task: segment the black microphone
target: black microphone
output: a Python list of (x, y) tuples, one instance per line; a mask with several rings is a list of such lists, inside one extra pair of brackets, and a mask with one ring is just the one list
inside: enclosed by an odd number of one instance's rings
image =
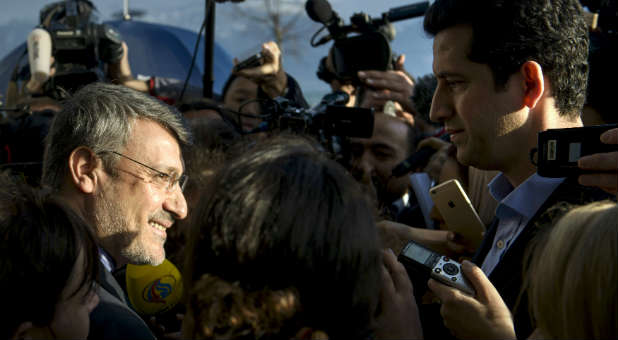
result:
[(386, 16), (389, 22), (394, 22), (404, 20), (421, 16), (423, 16), (427, 10), (429, 6), (429, 1), (425, 1), (419, 3), (402, 6), (390, 9), (387, 13)]
[(335, 37), (342, 34), (341, 29), (343, 26), (343, 22), (336, 12), (332, 10), (331, 6), (327, 0), (308, 0), (306, 3), (305, 8), (308, 15), (313, 21), (318, 22), (324, 24), (327, 28), (330, 34), (331, 38)]

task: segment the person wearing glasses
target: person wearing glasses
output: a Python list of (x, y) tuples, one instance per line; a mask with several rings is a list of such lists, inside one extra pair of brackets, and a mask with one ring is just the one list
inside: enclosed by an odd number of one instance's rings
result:
[(102, 267), (98, 281), (101, 286), (100, 303), (91, 315), (91, 327), (89, 337), (99, 339), (120, 338), (151, 339), (155, 337), (142, 320), (128, 305), (124, 293), (112, 273), (128, 263), (142, 265), (160, 265), (165, 259), (164, 245), (168, 230), (177, 221), (187, 216), (187, 205), (182, 190), (187, 181), (180, 147), (189, 143), (190, 135), (179, 113), (174, 109), (147, 95), (120, 85), (96, 83), (85, 86), (65, 102), (61, 111), (55, 116), (46, 140), (41, 184), (69, 206), (90, 225), (97, 239)]

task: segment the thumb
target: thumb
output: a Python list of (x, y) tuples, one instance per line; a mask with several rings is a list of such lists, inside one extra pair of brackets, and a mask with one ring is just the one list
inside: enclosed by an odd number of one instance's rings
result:
[(402, 54), (397, 58), (395, 66), (395, 70), (400, 70), (398, 71), (404, 70), (405, 56), (405, 54)]
[(462, 261), (462, 270), (465, 277), (467, 278), (474, 288), (476, 292), (476, 299), (483, 304), (488, 304), (488, 303), (497, 299), (502, 299), (496, 289), (491, 282), (480, 268), (467, 260)]
[(604, 132), (601, 136), (601, 141), (606, 144), (618, 144), (618, 128), (614, 128)]

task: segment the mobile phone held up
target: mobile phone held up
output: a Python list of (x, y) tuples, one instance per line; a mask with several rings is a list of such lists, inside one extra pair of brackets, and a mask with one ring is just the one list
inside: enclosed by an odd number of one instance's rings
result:
[(447, 229), (460, 234), (464, 239), (466, 243), (475, 249), (477, 249), (483, 238), (483, 233), (485, 230), (485, 226), (477, 213), (463, 188), (457, 179), (452, 179), (433, 187), (429, 190), (430, 196), (445, 222)]
[(409, 272), (409, 275), (416, 275), (427, 276), (427, 273), (431, 277), (446, 285), (456, 288), (472, 296), (475, 296), (475, 290), (468, 280), (464, 277), (459, 263), (447, 257), (434, 252), (411, 240), (403, 249), (397, 259), (404, 265)]
[(256, 53), (250, 57), (240, 62), (234, 66), (233, 71), (233, 72), (237, 72), (244, 69), (251, 68), (263, 65), (264, 61), (263, 55), (260, 53)]
[(537, 168), (537, 173), (541, 176), (554, 178), (576, 176), (586, 172), (577, 166), (577, 161), (584, 156), (597, 153), (604, 153), (618, 151), (618, 145), (612, 144), (605, 144), (600, 141), (600, 135), (606, 131), (613, 128), (617, 128), (618, 124), (607, 124), (605, 125), (599, 125), (575, 128), (553, 129), (543, 131), (538, 134), (538, 148), (532, 151), (531, 158), (533, 158), (534, 152), (538, 153)]

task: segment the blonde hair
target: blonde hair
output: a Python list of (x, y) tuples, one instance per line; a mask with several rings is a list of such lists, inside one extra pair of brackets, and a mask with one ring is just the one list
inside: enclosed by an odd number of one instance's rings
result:
[(614, 202), (602, 201), (575, 208), (562, 217), (550, 231), (541, 236), (531, 252), (530, 266), (527, 272), (528, 296), (531, 315), (543, 336), (549, 338), (584, 338), (605, 339), (618, 338), (618, 206)]

